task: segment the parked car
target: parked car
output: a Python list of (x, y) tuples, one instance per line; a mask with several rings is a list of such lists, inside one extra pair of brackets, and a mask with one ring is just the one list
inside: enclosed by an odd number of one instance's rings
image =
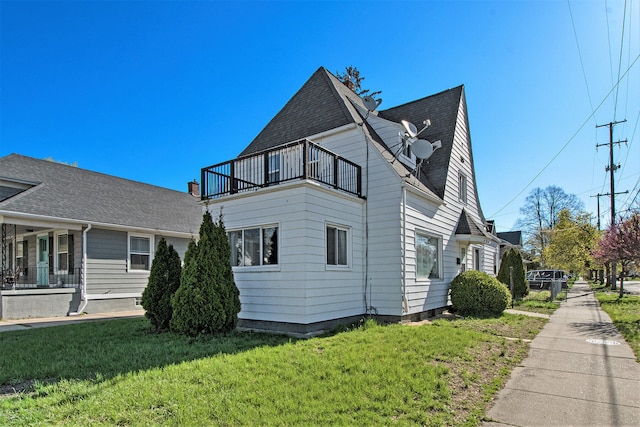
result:
[(565, 271), (559, 270), (533, 270), (526, 273), (526, 277), (529, 287), (535, 289), (549, 289), (552, 280), (560, 280), (562, 284), (562, 288), (568, 288), (568, 277)]

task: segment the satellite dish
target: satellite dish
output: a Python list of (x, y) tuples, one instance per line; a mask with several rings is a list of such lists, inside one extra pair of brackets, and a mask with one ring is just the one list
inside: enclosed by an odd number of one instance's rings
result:
[(411, 138), (415, 138), (417, 136), (418, 132), (417, 127), (412, 123), (406, 120), (401, 120), (401, 123), (405, 129), (407, 133)]
[(418, 158), (422, 160), (429, 158), (433, 153), (434, 150), (432, 145), (428, 140), (419, 139), (412, 144), (411, 149), (412, 153)]
[(362, 99), (363, 103), (365, 107), (368, 111), (374, 111), (378, 106), (381, 102), (381, 100), (377, 100), (370, 96), (364, 96)]

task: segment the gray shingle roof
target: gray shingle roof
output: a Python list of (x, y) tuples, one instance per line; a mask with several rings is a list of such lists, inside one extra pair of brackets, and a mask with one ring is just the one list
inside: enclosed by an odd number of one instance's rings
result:
[(54, 162), (37, 159), (16, 154), (12, 154), (0, 159), (0, 175), (6, 178), (37, 183), (31, 188), (0, 202), (0, 213), (18, 213), (73, 220), (80, 223), (107, 224), (117, 226), (143, 228), (197, 235), (202, 218), (202, 208), (199, 203), (199, 199), (189, 194), (112, 176)]
[[(321, 66), (243, 151), (240, 156), (255, 153), (351, 123), (363, 123), (363, 118), (353, 104), (362, 106), (362, 100), (338, 80), (334, 75)], [(442, 140), (442, 148), (435, 151), (433, 156), (423, 163), (419, 176), (420, 183), (412, 183), (435, 198), (443, 199), (447, 173), (459, 105), (463, 98), (463, 85), (455, 88), (393, 108), (378, 112), (379, 117), (399, 123), (402, 118), (420, 124), (426, 117), (432, 120), (432, 126), (420, 136), (432, 141)], [(362, 128), (382, 153), (392, 161), (393, 154), (370, 126), (366, 125)], [(402, 177), (411, 171), (399, 162), (393, 162), (394, 168)]]
[(520, 231), (510, 231), (508, 232), (499, 232), (497, 233), (497, 237), (513, 245), (518, 246), (522, 246), (522, 232)]
[(493, 236), (480, 225), (463, 209), (461, 213), (455, 233), (457, 235), (466, 235), (470, 236), (483, 237), (495, 240)]
[(462, 99), (463, 86), (459, 86), (406, 104), (378, 112), (380, 117), (396, 122), (407, 120), (419, 126), (426, 118), (431, 120), (431, 126), (421, 134), (420, 138), (434, 142), (438, 140), (442, 141), (442, 147), (434, 152), (432, 156), (421, 165), (420, 178), (423, 183), (441, 198), (443, 198), (451, 153), (459, 106)]
[(242, 152), (240, 156), (256, 153), (289, 142), (297, 140), (351, 123), (356, 122), (357, 111), (345, 101), (345, 97), (361, 102), (358, 96), (343, 85), (329, 72), (321, 66)]

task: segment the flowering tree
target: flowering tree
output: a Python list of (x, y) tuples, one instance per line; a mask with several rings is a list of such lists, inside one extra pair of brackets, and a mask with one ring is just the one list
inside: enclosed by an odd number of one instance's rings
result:
[(623, 297), (623, 278), (629, 267), (635, 263), (640, 261), (640, 213), (635, 213), (628, 219), (617, 224), (613, 224), (605, 233), (598, 243), (593, 253), (594, 258), (601, 260), (604, 263), (620, 263), (622, 270), (620, 285), (620, 296)]

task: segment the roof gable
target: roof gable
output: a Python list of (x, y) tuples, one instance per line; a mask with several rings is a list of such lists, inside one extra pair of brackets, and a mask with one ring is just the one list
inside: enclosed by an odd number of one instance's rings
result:
[(347, 88), (334, 76), (323, 67), (320, 67), (243, 151), (240, 156), (256, 153), (289, 142), (297, 140), (351, 123), (357, 123), (357, 112), (350, 103), (344, 101), (351, 99), (357, 102), (362, 102), (358, 96)]
[(32, 187), (0, 202), (0, 212), (32, 215), (72, 220), (84, 223), (96, 223), (127, 227), (154, 229), (160, 231), (197, 234), (202, 216), (202, 208), (199, 203), (199, 199), (189, 194), (62, 164), (15, 154), (0, 158), (0, 169), (7, 178), (37, 183)]
[(420, 135), (421, 138), (434, 142), (438, 140), (442, 141), (442, 147), (434, 151), (433, 155), (422, 163), (419, 176), (420, 180), (440, 198), (444, 198), (447, 176), (460, 104), (463, 100), (463, 85), (455, 88), (386, 110), (380, 111), (378, 116), (395, 122), (399, 122), (404, 119), (416, 124), (421, 123), (426, 119), (431, 120), (431, 126)]

